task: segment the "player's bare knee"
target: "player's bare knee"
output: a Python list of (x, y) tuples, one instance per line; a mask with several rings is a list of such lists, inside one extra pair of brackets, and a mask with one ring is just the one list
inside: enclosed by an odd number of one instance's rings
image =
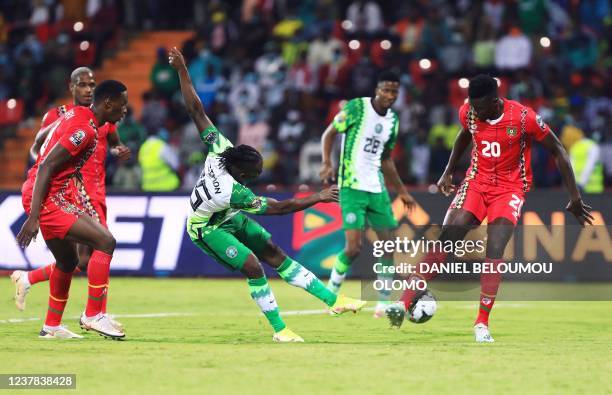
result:
[(99, 243), (98, 244), (98, 249), (110, 255), (112, 255), (116, 246), (116, 240), (112, 234), (108, 231), (106, 231), (100, 239)]
[(77, 258), (73, 260), (66, 260), (62, 259), (61, 261), (58, 260), (55, 265), (55, 268), (57, 268), (63, 272), (68, 273), (72, 273), (77, 266), (79, 262), (79, 258)]
[(241, 270), (243, 274), (249, 278), (260, 278), (264, 276), (264, 272), (262, 267), (258, 259), (254, 255), (250, 255), (245, 262)]

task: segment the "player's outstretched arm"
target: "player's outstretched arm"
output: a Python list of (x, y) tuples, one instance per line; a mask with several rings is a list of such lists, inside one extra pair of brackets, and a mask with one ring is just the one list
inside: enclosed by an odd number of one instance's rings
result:
[(338, 202), (338, 187), (335, 185), (326, 188), (319, 192), (308, 196), (304, 198), (294, 198), (280, 201), (270, 198), (266, 198), (267, 202), (267, 207), (263, 214), (268, 215), (280, 215), (304, 210), (318, 203)]
[(69, 151), (60, 144), (56, 144), (46, 158), (39, 165), (32, 193), (31, 212), (18, 234), (17, 239), (18, 244), (23, 248), (27, 247), (38, 232), (40, 211), (44, 198), (47, 196), (52, 175), (56, 173), (62, 166), (70, 160), (72, 156)]
[(190, 78), (184, 58), (180, 51), (174, 46), (169, 52), (169, 63), (177, 72), (179, 76), (181, 91), (188, 113), (193, 120), (200, 133), (204, 132), (209, 127), (214, 125), (212, 123), (205, 113), (205, 111), (200, 99), (196, 93)]
[(321, 168), (319, 174), (322, 182), (326, 185), (336, 180), (335, 179), (331, 159), (331, 154), (334, 140), (338, 132), (334, 126), (331, 123), (327, 128), (323, 134), (321, 139), (322, 153), (322, 163)]
[(590, 212), (592, 208), (583, 202), (575, 180), (574, 172), (568, 155), (561, 143), (554, 133), (550, 132), (540, 141), (553, 156), (560, 172), (564, 183), (570, 195), (570, 201), (565, 209), (570, 212), (575, 216), (582, 226), (586, 223), (592, 226), (593, 217)]
[(447, 165), (443, 174), (440, 178), (437, 184), (439, 190), (446, 196), (448, 196), (455, 192), (456, 186), (452, 184), (452, 176), (461, 157), (471, 142), (471, 133), (465, 129), (462, 129), (455, 140)]

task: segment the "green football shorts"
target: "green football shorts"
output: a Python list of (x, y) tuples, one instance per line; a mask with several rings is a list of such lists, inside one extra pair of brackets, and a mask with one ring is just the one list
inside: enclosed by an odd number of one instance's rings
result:
[(340, 203), (343, 220), (343, 230), (361, 230), (365, 229), (366, 219), (369, 226), (376, 230), (389, 230), (397, 227), (397, 222), (393, 214), (390, 199), (386, 189), (379, 193), (375, 193), (358, 190), (350, 188), (340, 188)]
[(218, 262), (222, 264), (232, 271), (241, 270), (246, 260), (251, 253), (257, 254), (262, 252), (271, 236), (263, 227), (254, 220), (239, 212), (229, 220), (225, 222), (215, 229), (211, 230), (206, 227), (199, 227), (196, 225), (188, 225), (188, 232), (193, 243)]

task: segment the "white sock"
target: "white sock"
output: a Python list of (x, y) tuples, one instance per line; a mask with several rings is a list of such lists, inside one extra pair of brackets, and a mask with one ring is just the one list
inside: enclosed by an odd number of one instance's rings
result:
[(341, 273), (343, 274), (338, 273), (335, 267), (334, 267), (331, 274), (330, 278), (330, 282), (332, 282), (332, 284), (336, 286), (340, 286), (343, 282), (346, 276), (346, 273)]

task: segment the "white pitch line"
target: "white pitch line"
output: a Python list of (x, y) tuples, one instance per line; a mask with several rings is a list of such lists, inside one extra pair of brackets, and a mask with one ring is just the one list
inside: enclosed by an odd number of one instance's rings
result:
[[(193, 313), (171, 313), (156, 313), (134, 314), (112, 314), (111, 316), (114, 318), (162, 318), (166, 317), (189, 316), (197, 315)], [(4, 320), (0, 320), (0, 324), (6, 324), (21, 323), (41, 320), (41, 317), (30, 317), (28, 318), (12, 318)], [(66, 319), (75, 320), (80, 318), (80, 316), (73, 316), (69, 317), (65, 317)]]

